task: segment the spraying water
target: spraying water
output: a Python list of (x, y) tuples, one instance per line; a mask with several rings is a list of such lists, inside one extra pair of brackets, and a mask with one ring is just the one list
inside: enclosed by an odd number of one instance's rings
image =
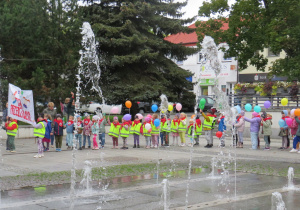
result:
[(281, 193), (277, 192), (273, 192), (275, 193), (272, 193), (272, 210), (286, 210), (285, 204), (282, 198), (282, 197)]
[(164, 210), (168, 210), (170, 206), (170, 194), (169, 183), (168, 179), (163, 179), (162, 184), (162, 193), (163, 191), (161, 198), (161, 205), (163, 206)]
[(84, 163), (83, 176), (83, 178), (80, 183), (84, 188), (87, 193), (91, 192), (92, 188), (91, 184), (92, 178), (91, 179), (92, 172), (91, 174), (92, 170), (92, 163), (90, 161), (86, 160)]
[(286, 188), (290, 189), (291, 190), (295, 189), (294, 182), (293, 184), (294, 175), (294, 171), (293, 167), (289, 167), (287, 177), (288, 179), (288, 183)]

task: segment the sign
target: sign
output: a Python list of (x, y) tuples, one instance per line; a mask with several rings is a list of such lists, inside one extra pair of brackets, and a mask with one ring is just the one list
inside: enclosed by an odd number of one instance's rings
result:
[(33, 124), (34, 118), (34, 111), (33, 92), (30, 90), (22, 90), (18, 87), (11, 84), (9, 84), (8, 101), (8, 116), (13, 118), (14, 119), (25, 122), (31, 124)]
[(199, 86), (200, 84), (200, 86), (215, 85), (215, 79), (201, 79), (200, 82)]
[(256, 74), (239, 74), (239, 82), (243, 83), (244, 82), (251, 82), (249, 83), (256, 82), (265, 82), (269, 81), (268, 77), (268, 73), (260, 73)]

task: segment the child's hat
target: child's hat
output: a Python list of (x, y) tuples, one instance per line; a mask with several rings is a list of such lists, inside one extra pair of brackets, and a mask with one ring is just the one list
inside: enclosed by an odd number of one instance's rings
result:
[(151, 118), (147, 117), (145, 117), (145, 121), (148, 122), (150, 122)]
[(258, 113), (256, 112), (252, 112), (252, 116), (256, 117), (257, 115), (258, 117)]
[(61, 114), (56, 114), (56, 118), (61, 118)]
[(86, 117), (90, 115), (87, 113), (84, 114), (85, 118)]
[(114, 116), (113, 120), (118, 120), (118, 117), (116, 116)]
[(100, 118), (96, 115), (95, 115), (91, 118), (94, 120), (98, 120)]
[(39, 112), (38, 117), (44, 118), (44, 113), (40, 113)]
[(163, 114), (162, 113), (161, 118), (164, 118), (166, 116)]
[(208, 108), (207, 113), (213, 114), (213, 112), (210, 108), (209, 110)]
[(245, 111), (242, 110), (240, 114), (242, 115), (240, 116), (244, 116), (245, 115)]
[(179, 119), (180, 115), (179, 113), (178, 113), (174, 116), (177, 116)]

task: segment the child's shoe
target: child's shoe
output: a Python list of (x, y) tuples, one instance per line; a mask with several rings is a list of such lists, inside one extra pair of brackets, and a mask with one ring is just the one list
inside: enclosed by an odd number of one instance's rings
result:
[(37, 153), (36, 155), (32, 157), (36, 158), (40, 158), (40, 155), (38, 154)]
[(134, 144), (133, 148), (136, 148), (136, 144)]
[(54, 145), (51, 145), (51, 148), (54, 148)]
[(271, 149), (269, 148), (264, 148), (264, 150), (268, 151), (269, 150)]
[(82, 147), (80, 147), (79, 150), (82, 150)]
[(61, 152), (62, 151), (61, 148), (58, 148), (58, 151)]
[(99, 148), (97, 147), (95, 147), (95, 150), (99, 150)]
[(44, 157), (44, 153), (43, 153), (39, 156)]
[(49, 148), (47, 148), (46, 151), (49, 151)]
[(56, 152), (59, 152), (59, 150), (60, 149), (56, 148)]
[(17, 153), (16, 152), (15, 150), (13, 150), (9, 152), (13, 153)]
[(299, 151), (298, 150), (293, 148), (294, 149), (290, 150), (291, 153), (295, 153)]
[(80, 147), (83, 149), (85, 149), (85, 146)]
[(88, 146), (88, 149), (92, 148), (90, 147), (92, 146)]
[(94, 148), (96, 147), (92, 147), (92, 150), (96, 149)]
[(140, 148), (139, 144), (138, 143), (137, 148)]
[(154, 148), (157, 148), (157, 145), (155, 145)]
[(300, 151), (296, 152), (300, 154)]

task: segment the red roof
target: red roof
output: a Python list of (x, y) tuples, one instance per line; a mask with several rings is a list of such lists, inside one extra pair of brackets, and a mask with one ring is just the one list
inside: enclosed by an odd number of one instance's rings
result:
[[(165, 40), (175, 44), (181, 44), (187, 46), (196, 46), (198, 41), (197, 35), (196, 32), (194, 32), (189, 34), (185, 33), (181, 33), (169, 35), (169, 36), (165, 38)], [(227, 30), (229, 27), (228, 28), (228, 23), (224, 23), (221, 29), (223, 30)], [(196, 28), (195, 23), (191, 25), (190, 24), (189, 28)]]

